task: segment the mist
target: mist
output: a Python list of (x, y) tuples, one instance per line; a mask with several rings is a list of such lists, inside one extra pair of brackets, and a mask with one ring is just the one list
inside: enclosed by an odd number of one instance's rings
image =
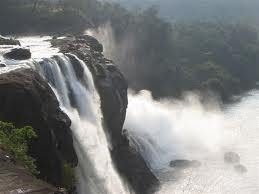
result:
[(115, 64), (118, 65), (124, 74), (130, 85), (130, 87), (139, 88), (138, 86), (141, 81), (141, 77), (139, 77), (136, 73), (141, 65), (137, 62), (136, 55), (135, 56), (136, 42), (136, 38), (135, 38), (133, 33), (130, 32), (126, 33), (120, 41), (116, 40), (114, 31), (110, 22), (107, 23), (97, 28), (89, 29), (85, 31), (85, 34), (91, 35), (97, 38), (103, 45), (104, 50), (103, 52), (105, 57), (106, 57), (114, 61)]
[[(131, 146), (141, 153), (149, 166), (162, 183), (162, 187), (156, 194), (201, 193), (219, 193), (224, 194), (229, 192), (239, 194), (250, 193), (255, 194), (259, 192), (258, 177), (258, 158), (256, 155), (259, 144), (258, 122), (257, 111), (259, 110), (257, 104), (259, 98), (257, 91), (252, 91), (237, 97), (238, 101), (228, 105), (224, 104), (219, 96), (215, 93), (205, 96), (204, 93), (190, 91), (186, 91), (182, 93), (181, 97), (176, 98), (172, 97), (154, 99), (151, 91), (145, 90), (136, 91), (129, 89), (129, 101), (124, 129), (130, 141)], [(135, 60), (131, 52), (134, 46), (131, 36), (118, 43), (115, 41), (113, 29), (109, 23), (96, 30), (89, 30), (85, 33), (96, 36), (104, 46), (104, 54), (114, 60), (127, 76), (131, 73), (134, 74), (138, 66), (128, 66), (127, 62), (123, 63), (123, 60)], [(235, 170), (235, 165), (229, 165), (224, 162), (224, 154), (228, 152), (236, 152), (241, 158), (240, 163), (248, 172), (241, 174)], [(196, 169), (190, 169), (180, 170), (170, 167), (170, 162), (176, 160), (193, 160), (201, 162), (201, 167)], [(115, 58), (115, 53), (120, 58)]]
[(164, 165), (168, 165), (171, 160), (176, 159), (196, 159), (207, 154), (214, 154), (221, 151), (226, 145), (231, 144), (231, 140), (233, 135), (225, 126), (227, 122), (223, 114), (217, 101), (210, 101), (214, 103), (205, 105), (201, 103), (200, 97), (196, 94), (192, 93), (188, 93), (180, 100), (169, 99), (157, 101), (153, 99), (151, 93), (148, 91), (142, 91), (137, 94), (130, 94), (129, 99), (129, 103), (125, 127), (130, 133), (133, 143), (143, 154), (153, 169), (163, 168)]
[[(259, 142), (257, 138), (259, 136), (258, 129), (258, 119), (257, 112), (259, 107), (254, 104), (259, 100), (257, 91), (251, 92), (237, 103), (232, 106), (221, 107), (219, 102), (215, 99), (211, 99), (210, 103), (204, 104), (198, 94), (188, 93), (181, 100), (167, 99), (157, 101), (153, 99), (149, 91), (142, 91), (136, 94), (131, 93), (129, 96), (129, 104), (127, 112), (127, 116), (124, 127), (131, 141), (131, 146), (140, 152), (147, 162), (150, 167), (163, 184), (161, 189), (157, 194), (188, 193), (219, 193), (223, 194), (231, 192), (240, 194), (247, 193), (258, 193), (259, 189), (258, 180), (258, 158), (256, 155)], [(244, 166), (248, 171), (244, 174), (235, 171), (235, 166), (224, 163), (224, 154), (233, 151), (239, 155), (241, 159), (240, 164)], [(187, 160), (191, 161), (195, 160), (201, 162), (201, 167), (182, 170), (175, 168), (170, 168), (169, 163), (175, 160)]]
[(151, 6), (156, 6), (159, 10), (160, 16), (161, 16), (173, 22), (180, 20), (203, 20), (222, 21), (227, 20), (230, 22), (244, 22), (244, 21), (258, 24), (259, 16), (257, 11), (259, 7), (259, 2), (256, 0), (227, 0), (229, 1), (221, 0), (214, 1), (208, 0), (199, 0), (195, 1), (187, 0), (141, 0), (143, 1), (133, 0), (129, 1), (125, 0), (104, 0), (102, 1), (116, 2), (126, 7), (131, 10), (138, 10), (147, 8)]

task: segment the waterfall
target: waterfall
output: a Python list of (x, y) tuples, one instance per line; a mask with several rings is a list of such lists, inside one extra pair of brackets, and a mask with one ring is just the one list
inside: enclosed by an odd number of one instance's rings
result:
[(72, 122), (71, 128), (73, 133), (74, 142), (74, 146), (78, 156), (79, 162), (76, 172), (78, 180), (77, 189), (79, 193), (86, 194), (123, 194), (128, 193), (122, 180), (116, 172), (113, 166), (109, 150), (105, 132), (102, 125), (102, 113), (100, 107), (100, 100), (99, 95), (95, 88), (92, 75), (87, 66), (83, 61), (74, 56), (81, 66), (83, 70), (83, 73), (81, 77), (78, 76), (68, 56), (62, 55), (58, 55), (51, 58), (45, 58), (38, 67), (40, 74), (42, 75), (52, 88), (60, 102), (61, 107), (67, 114), (70, 118)]

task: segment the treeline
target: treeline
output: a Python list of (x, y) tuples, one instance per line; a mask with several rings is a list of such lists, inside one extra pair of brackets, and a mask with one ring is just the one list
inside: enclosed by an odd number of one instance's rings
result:
[(94, 28), (105, 22), (114, 15), (120, 16), (125, 10), (118, 6), (118, 4), (103, 3), (96, 0), (2, 0), (0, 3), (0, 24), (0, 34), (19, 34), (23, 33), (52, 34), (79, 33), (83, 32), (87, 28)]
[[(160, 18), (155, 8), (152, 7), (142, 12), (129, 16), (130, 19), (123, 20), (122, 25), (118, 27), (118, 21), (112, 18), (120, 18), (113, 16), (110, 20), (116, 35), (118, 46), (116, 52), (119, 56), (118, 60), (132, 87), (136, 89), (150, 89), (155, 97), (181, 96), (182, 92), (188, 90), (212, 90), (218, 92), (223, 99), (227, 99), (233, 95), (254, 87), (259, 78), (259, 45), (258, 34), (255, 28), (243, 24), (239, 24), (194, 21), (192, 22), (172, 24)], [(124, 48), (130, 45), (126, 55)], [(120, 53), (122, 49), (123, 53)]]
[(17, 0), (0, 1), (0, 33), (45, 32), (64, 33), (68, 32), (79, 33), (83, 31), (87, 28), (94, 28), (100, 26), (109, 22), (114, 32), (116, 45), (114, 52), (116, 56), (116, 60), (121, 67), (128, 80), (131, 87), (137, 90), (144, 89), (150, 89), (155, 97), (180, 96), (183, 91), (188, 90), (211, 90), (216, 91), (225, 99), (240, 91), (254, 87), (259, 77), (259, 44), (257, 31), (253, 28), (244, 24), (233, 24), (226, 22), (221, 23), (196, 21), (185, 23), (181, 22), (172, 24), (159, 17), (156, 7), (152, 7), (143, 11), (139, 11), (131, 12), (123, 8), (119, 4), (109, 3), (104, 3), (93, 0), (61, 0), (57, 1)]
[(86, 16), (86, 15), (81, 13), (80, 10), (76, 10), (70, 6), (63, 0), (0, 0), (0, 34), (24, 34), (35, 33), (39, 34), (54, 33), (80, 32), (84, 29), (90, 26), (90, 20)]

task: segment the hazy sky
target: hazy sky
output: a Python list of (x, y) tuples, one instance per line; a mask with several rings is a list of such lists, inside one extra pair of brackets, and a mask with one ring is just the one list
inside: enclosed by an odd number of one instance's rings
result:
[(133, 8), (148, 7), (154, 4), (159, 6), (161, 16), (171, 19), (216, 19), (231, 19), (231, 21), (242, 21), (251, 22), (259, 24), (259, 0), (103, 0), (101, 1), (117, 2), (126, 7), (131, 9)]

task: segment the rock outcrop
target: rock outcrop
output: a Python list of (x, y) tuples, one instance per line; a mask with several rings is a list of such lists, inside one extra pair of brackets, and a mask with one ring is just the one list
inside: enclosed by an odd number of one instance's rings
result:
[(243, 174), (247, 172), (247, 168), (243, 165), (242, 164), (238, 164), (234, 166), (235, 171), (241, 174)]
[(170, 167), (178, 169), (194, 168), (197, 168), (201, 166), (201, 162), (200, 162), (196, 160), (186, 160), (183, 159), (179, 160), (174, 160), (170, 162)]
[(0, 45), (20, 45), (20, 42), (17, 40), (11, 38), (7, 38), (2, 36), (0, 36)]
[(31, 58), (31, 53), (29, 49), (21, 48), (15, 48), (10, 51), (4, 54), (4, 57), (9, 59), (20, 60), (26, 60)]
[[(128, 101), (127, 96), (127, 90), (128, 86), (124, 77), (118, 68), (113, 63), (113, 62), (105, 58), (101, 52), (103, 50), (101, 45), (97, 40), (86, 35), (84, 36), (74, 37), (61, 40), (52, 40), (53, 45), (58, 46), (62, 53), (73, 53), (86, 63), (92, 74), (101, 99), (101, 108), (103, 113), (105, 126), (110, 136), (112, 147), (110, 151), (119, 172), (127, 181), (130, 184), (137, 194), (141, 194), (152, 193), (155, 187), (159, 184), (158, 180), (149, 169), (141, 155), (132, 148), (130, 146), (127, 137), (123, 136), (122, 131), (125, 118)], [(77, 74), (80, 78), (80, 67), (76, 62), (71, 55), (68, 55), (76, 69)]]
[(32, 126), (36, 131), (39, 137), (31, 143), (29, 150), (32, 157), (36, 159), (36, 164), (40, 173), (39, 177), (57, 186), (61, 185), (61, 172), (62, 162), (65, 161), (73, 166), (77, 166), (77, 157), (73, 147), (72, 133), (70, 129), (71, 122), (67, 115), (60, 110), (58, 100), (48, 84), (44, 81), (38, 73), (31, 69), (19, 69), (0, 75), (0, 120), (4, 121), (13, 122), (18, 127), (22, 127), (28, 125)]
[(228, 152), (224, 154), (224, 161), (227, 163), (231, 163), (232, 164), (241, 162), (240, 161), (240, 157), (237, 153), (233, 152)]

